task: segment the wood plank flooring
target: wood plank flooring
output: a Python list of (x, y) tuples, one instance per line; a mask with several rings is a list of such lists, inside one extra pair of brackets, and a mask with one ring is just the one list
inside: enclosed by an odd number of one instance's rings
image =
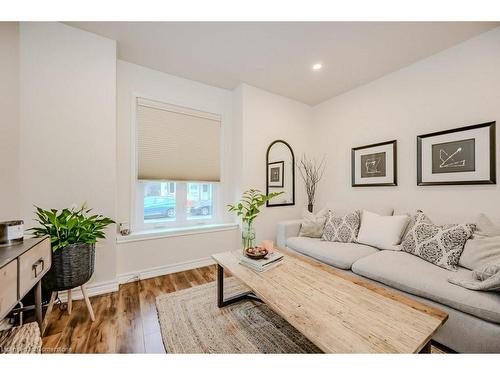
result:
[[(156, 296), (204, 284), (215, 280), (215, 265), (191, 270), (144, 280), (136, 281), (121, 285), (118, 292), (90, 298), (95, 314), (95, 321), (91, 322), (87, 309), (83, 300), (74, 301), (72, 314), (68, 315), (67, 310), (62, 310), (56, 305), (47, 320), (48, 325), (43, 338), (43, 353), (165, 353), (156, 312), (155, 301)], [(440, 352), (437, 348), (432, 347), (432, 353)]]
[(210, 266), (144, 280), (136, 281), (121, 285), (118, 292), (90, 298), (95, 314), (95, 322), (91, 321), (83, 300), (74, 301), (71, 315), (55, 306), (47, 321), (48, 325), (43, 338), (43, 352), (48, 353), (165, 353), (162, 342), (155, 304), (156, 296), (204, 284), (215, 280), (215, 266)]

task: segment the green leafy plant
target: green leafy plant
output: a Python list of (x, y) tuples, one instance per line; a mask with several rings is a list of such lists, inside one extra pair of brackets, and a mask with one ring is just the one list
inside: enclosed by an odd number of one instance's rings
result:
[(241, 216), (243, 223), (252, 224), (253, 220), (257, 217), (260, 212), (259, 207), (263, 206), (269, 200), (284, 193), (285, 192), (273, 192), (267, 195), (256, 189), (251, 189), (244, 192), (240, 201), (234, 205), (228, 205), (229, 212), (235, 212), (237, 216)]
[(45, 210), (35, 206), (36, 210), (37, 219), (34, 220), (41, 225), (30, 229), (35, 237), (50, 236), (53, 253), (54, 252), (71, 244), (81, 243), (94, 244), (100, 239), (105, 238), (104, 229), (115, 221), (101, 215), (88, 215), (93, 210), (87, 208), (84, 203), (80, 208), (66, 208), (59, 211), (56, 209)]

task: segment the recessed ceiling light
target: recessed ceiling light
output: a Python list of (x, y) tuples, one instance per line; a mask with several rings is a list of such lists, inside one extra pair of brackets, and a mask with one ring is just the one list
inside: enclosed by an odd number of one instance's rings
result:
[(313, 70), (317, 71), (321, 69), (322, 69), (322, 65), (321, 63), (317, 63), (313, 65), (312, 68)]

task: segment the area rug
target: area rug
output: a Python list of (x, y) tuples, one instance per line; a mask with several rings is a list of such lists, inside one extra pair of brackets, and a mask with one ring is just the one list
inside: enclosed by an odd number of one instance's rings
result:
[[(216, 302), (216, 284), (213, 282), (180, 291), (163, 295), (157, 297), (156, 303), (163, 342), (167, 353), (321, 353), (321, 350), (312, 343), (293, 327), (270, 309), (263, 303), (248, 300), (239, 302), (219, 309)], [(245, 291), (245, 287), (234, 278), (230, 277), (224, 280), (224, 296), (231, 296)]]

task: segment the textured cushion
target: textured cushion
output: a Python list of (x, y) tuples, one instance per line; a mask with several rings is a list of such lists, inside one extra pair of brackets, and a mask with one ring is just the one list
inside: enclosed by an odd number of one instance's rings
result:
[(432, 223), (423, 212), (418, 211), (414, 219), (414, 223), (407, 233), (402, 243), (402, 250), (422, 258), (440, 267), (452, 270), (456, 270), (462, 252), (466, 241), (473, 234), (475, 227), (473, 224), (455, 224), (438, 226)]
[(336, 242), (351, 243), (356, 241), (360, 225), (360, 212), (356, 210), (354, 212), (341, 216), (335, 216), (333, 212), (329, 210), (326, 222), (322, 238), (322, 240)]
[(500, 264), (492, 264), (484, 266), (474, 270), (472, 275), (474, 279), (481, 281), (484, 281), (491, 278), (491, 277), (496, 276), (499, 274), (500, 270)]
[(361, 223), (357, 239), (357, 242), (382, 249), (396, 250), (396, 246), (400, 244), (403, 232), (408, 224), (410, 218), (406, 215), (390, 216), (384, 216), (365, 210), (363, 210), (361, 218)]
[(320, 238), (323, 234), (325, 224), (328, 212), (328, 209), (324, 209), (315, 214), (305, 211), (303, 213), (303, 218), (299, 235), (303, 237)]
[(372, 254), (378, 251), (375, 248), (363, 245), (352, 243), (346, 243), (323, 241), (316, 239), (304, 237), (291, 237), (287, 239), (286, 246), (287, 247), (302, 254), (307, 255), (317, 260), (341, 269), (349, 270), (354, 262), (361, 258)]
[(456, 273), (436, 266), (424, 260), (404, 252), (380, 251), (374, 254), (356, 261), (352, 266), (353, 272), (360, 275), (411, 294), (426, 298), (489, 321), (500, 323), (500, 293), (494, 292), (479, 292), (466, 289), (448, 282), (450, 277), (470, 278), (472, 272), (460, 267)]

